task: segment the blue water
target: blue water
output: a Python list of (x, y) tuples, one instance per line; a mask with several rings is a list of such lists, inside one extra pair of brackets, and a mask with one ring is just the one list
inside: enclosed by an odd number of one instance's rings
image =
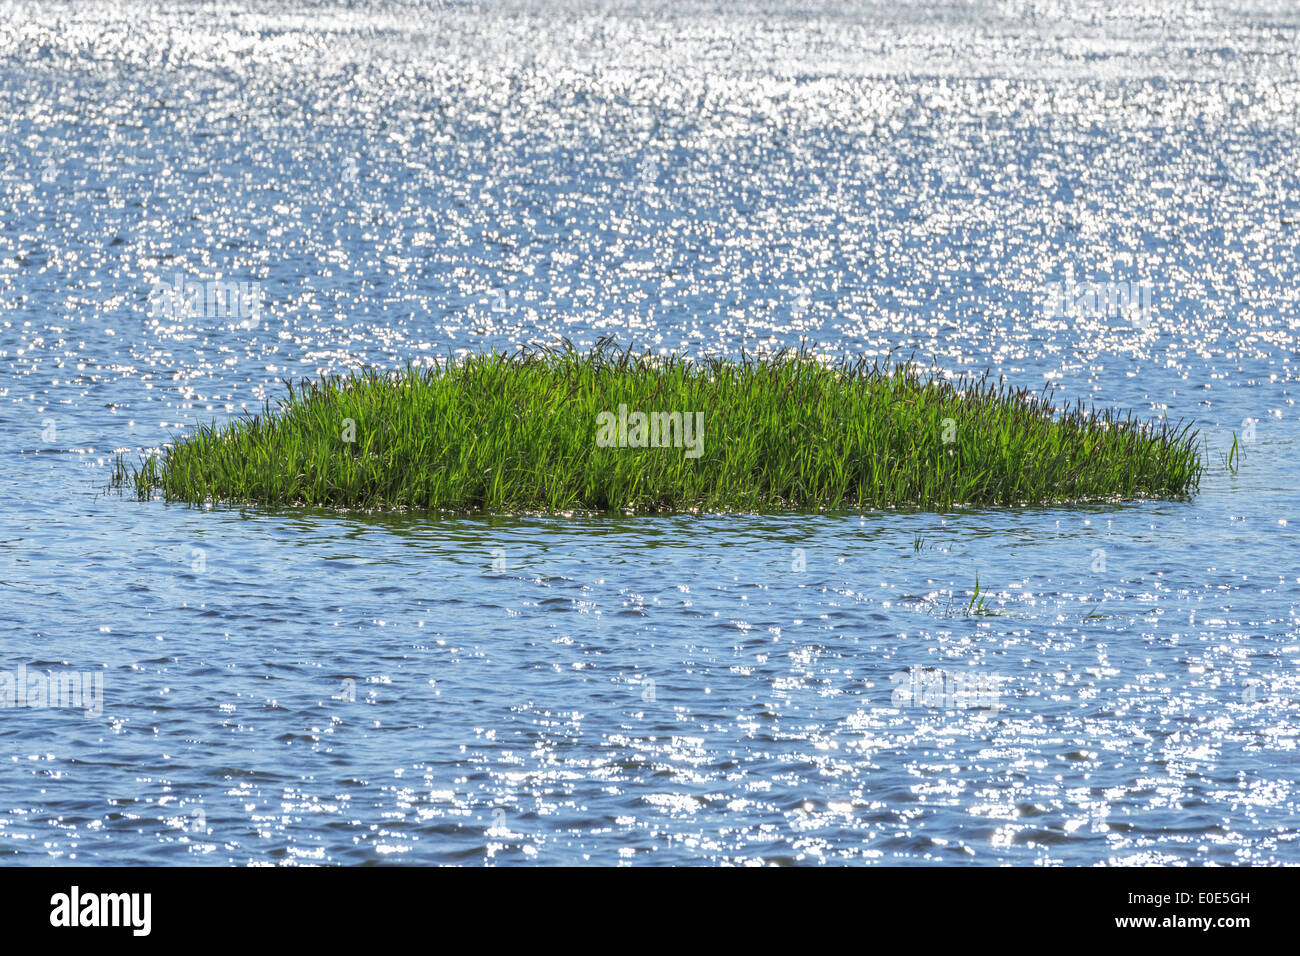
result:
[[(1295, 474), (1300, 15), (1284, 3), (1146, 4), (1049, 3), (871, 4), (196, 4), (0, 4), (0, 675), (86, 675), (102, 698), (0, 708), (0, 857), (26, 864), (585, 863), (1297, 864), (1300, 580)], [(380, 515), (200, 508), (132, 500), (105, 489), (114, 453), (145, 454), (200, 422), (224, 421), (283, 393), (281, 379), (567, 337), (584, 346), (606, 334), (650, 349), (727, 356), (805, 342), (822, 355), (904, 356), (1154, 418), (1195, 420), (1210, 464), (1194, 499), (925, 513), (624, 518)], [(152, 294), (177, 278), (255, 282), (265, 302), (251, 318), (155, 314)], [(1149, 314), (1044, 308), (1069, 269), (1076, 282), (1149, 283)], [(1224, 467), (1233, 432), (1244, 439), (1238, 471)], [(987, 614), (967, 614), (977, 579)]]

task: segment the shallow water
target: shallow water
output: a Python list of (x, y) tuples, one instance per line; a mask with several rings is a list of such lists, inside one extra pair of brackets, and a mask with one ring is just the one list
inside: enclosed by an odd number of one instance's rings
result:
[[(955, 3), (937, 12), (891, 4), (355, 5), (0, 4), (0, 670), (94, 675), (102, 702), (0, 710), (0, 855), (20, 863), (1297, 863), (1300, 574), (1294, 482), (1300, 16), (1285, 5), (1144, 3), (1119, 16), (1093, 3)], [(151, 450), (198, 422), (227, 419), (282, 393), (281, 378), (566, 337), (583, 346), (606, 334), (657, 350), (733, 355), (806, 342), (825, 355), (907, 356), (1153, 417), (1196, 420), (1211, 463), (1194, 500), (924, 514), (603, 518), (369, 516), (197, 509), (105, 493), (112, 453)], [(166, 313), (154, 305), (177, 279), (255, 282), (262, 308), (234, 317)], [(1049, 309), (1068, 266), (1077, 282), (1145, 283), (1149, 310)], [(961, 680), (956, 695), (899, 680), (909, 669)], [(1236, 475), (1222, 465), (1234, 432), (1248, 440)], [(966, 614), (977, 578), (989, 615)]]

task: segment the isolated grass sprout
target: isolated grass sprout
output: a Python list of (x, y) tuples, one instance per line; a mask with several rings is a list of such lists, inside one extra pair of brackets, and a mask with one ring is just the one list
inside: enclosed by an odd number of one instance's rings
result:
[[(291, 384), (277, 407), (221, 425), (202, 426), (134, 467), (118, 456), (112, 484), (133, 489), (141, 499), (343, 508), (515, 512), (769, 511), (909, 507), (944, 510), (963, 505), (1021, 505), (1190, 494), (1197, 489), (1202, 466), (1191, 427), (1147, 422), (1082, 407), (1054, 409), (1048, 395), (1013, 389), (988, 378), (951, 380), (902, 364), (882, 365), (861, 360), (824, 364), (801, 350), (763, 359), (697, 361), (621, 350), (604, 340), (589, 352), (535, 346), (510, 355), (492, 352), (391, 372), (371, 370)], [(623, 420), (640, 412), (661, 419), (665, 433), (657, 444), (633, 430), (630, 439)], [(700, 434), (678, 440), (694, 421)]]

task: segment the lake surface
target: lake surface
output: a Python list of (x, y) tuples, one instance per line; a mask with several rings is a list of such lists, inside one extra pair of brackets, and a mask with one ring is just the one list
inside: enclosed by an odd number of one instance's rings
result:
[[(0, 858), (9, 863), (218, 864), (1300, 864), (1300, 508), (1296, 507), (1300, 16), (1289, 3), (1162, 3), (953, 3), (936, 11), (894, 1), (876, 4), (203, 5), (0, 3), (0, 688), (24, 687), (0, 713)], [(907, 357), (1153, 418), (1195, 420), (1210, 463), (1194, 500), (920, 513), (615, 518), (370, 515), (192, 508), (106, 492), (113, 453), (144, 454), (199, 423), (227, 420), (283, 395), (282, 379), (566, 337), (585, 346), (605, 335), (658, 351), (735, 356), (805, 343), (824, 356)], [(247, 281), (258, 306), (232, 316), (157, 307), (176, 282)], [(1235, 475), (1223, 462), (1236, 432), (1243, 452)], [(988, 615), (966, 614), (977, 579)]]

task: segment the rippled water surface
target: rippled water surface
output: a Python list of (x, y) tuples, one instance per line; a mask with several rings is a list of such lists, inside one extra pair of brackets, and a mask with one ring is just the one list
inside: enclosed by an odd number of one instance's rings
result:
[[(1290, 4), (1036, 2), (919, 4), (303, 4), (0, 3), (0, 670), (101, 679), (101, 703), (0, 709), (0, 855), (20, 863), (1299, 863), (1300, 571), (1295, 490), (1300, 17)], [(201, 422), (226, 420), (282, 394), (281, 379), (567, 337), (584, 346), (604, 335), (659, 351), (736, 355), (805, 342), (824, 355), (907, 356), (1153, 417), (1196, 420), (1209, 462), (1199, 495), (1187, 501), (927, 513), (609, 518), (373, 516), (197, 509), (105, 493), (113, 453), (142, 454)], [(159, 313), (156, 290), (177, 280), (254, 282), (263, 307), (242, 319)], [(1065, 280), (1148, 285), (1151, 309), (1052, 311), (1051, 291)], [(1237, 474), (1223, 464), (1234, 431), (1244, 440)], [(988, 614), (967, 614), (977, 577)]]

